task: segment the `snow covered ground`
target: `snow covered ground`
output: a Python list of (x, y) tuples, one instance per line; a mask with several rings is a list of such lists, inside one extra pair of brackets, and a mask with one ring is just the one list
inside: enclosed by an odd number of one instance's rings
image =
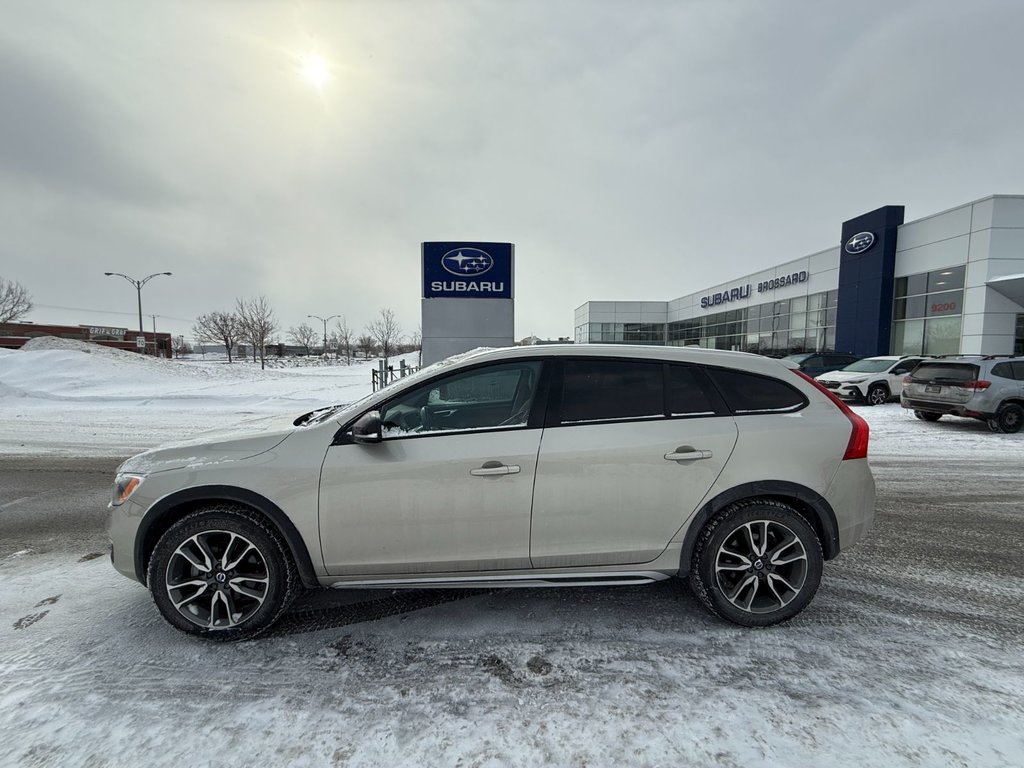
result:
[[(0, 350), (0, 453), (125, 457), (167, 441), (269, 415), (300, 414), (321, 406), (355, 401), (371, 392), (371, 373), (377, 364), (375, 360), (335, 365), (261, 369), (258, 363), (162, 360), (74, 341), (44, 337), (33, 340), (20, 351)], [(396, 369), (401, 359), (415, 365), (416, 354), (392, 359)]]
[[(113, 572), (100, 545), (63, 543), (49, 551), (16, 550), (0, 558), (0, 766), (328, 766), (660, 766), (1024, 766), (1024, 661), (1021, 652), (1024, 592), (1020, 543), (1024, 536), (1024, 435), (994, 435), (981, 423), (953, 419), (926, 425), (893, 405), (857, 409), (873, 426), (871, 453), (879, 488), (877, 525), (866, 542), (826, 565), (822, 587), (809, 609), (787, 625), (762, 632), (739, 629), (709, 617), (681, 584), (664, 583), (648, 587), (340, 596), (342, 605), (311, 603), (289, 616), (273, 636), (227, 647), (198, 642), (174, 631), (160, 619), (145, 589)], [(370, 365), (264, 371), (251, 365), (126, 359), (53, 348), (0, 354), (0, 455), (0, 471), (17, 460), (73, 468), (79, 456), (123, 457), (154, 444), (248, 418), (353, 400), (369, 392)], [(101, 476), (70, 503), (102, 512), (110, 478)], [(27, 500), (0, 486), (0, 519), (26, 504), (48, 502)]]

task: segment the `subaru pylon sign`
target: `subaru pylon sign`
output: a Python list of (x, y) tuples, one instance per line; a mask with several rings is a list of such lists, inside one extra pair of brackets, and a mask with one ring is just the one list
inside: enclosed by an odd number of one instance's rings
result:
[(421, 244), (422, 284), (421, 314), (422, 322), (422, 364), (427, 365), (453, 355), (481, 347), (507, 347), (514, 343), (514, 245), (509, 243), (451, 241), (447, 242), (425, 242)]
[(423, 298), (496, 299), (513, 299), (513, 269), (514, 247), (509, 243), (425, 242), (422, 247)]

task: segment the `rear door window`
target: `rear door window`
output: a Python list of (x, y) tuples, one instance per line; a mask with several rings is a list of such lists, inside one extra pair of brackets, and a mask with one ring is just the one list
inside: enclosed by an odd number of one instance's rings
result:
[(667, 400), (669, 416), (711, 416), (726, 412), (724, 405), (707, 380), (696, 367), (683, 365), (669, 365)]
[(798, 390), (774, 378), (728, 369), (708, 368), (707, 372), (731, 410), (737, 415), (792, 412), (802, 408), (809, 402)]
[(566, 360), (564, 364), (561, 424), (572, 424), (612, 420), (623, 420), (664, 417), (665, 409), (663, 365), (659, 363), (639, 362), (620, 360)]

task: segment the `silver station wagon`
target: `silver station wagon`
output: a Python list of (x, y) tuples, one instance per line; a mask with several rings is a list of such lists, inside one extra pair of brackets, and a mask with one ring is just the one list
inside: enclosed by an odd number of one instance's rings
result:
[(675, 577), (687, 578), (700, 601), (721, 618), (753, 628), (786, 621), (806, 607), (819, 586), (823, 563), (859, 541), (873, 522), (875, 486), (867, 461), (868, 427), (863, 420), (812, 380), (780, 361), (748, 354), (692, 348), (568, 345), (478, 351), (442, 361), (358, 402), (254, 426), (242, 433), (208, 435), (137, 455), (119, 467), (109, 511), (113, 566), (148, 587), (160, 612), (175, 628), (216, 641), (251, 638), (271, 627), (303, 588), (521, 587), (643, 584)]

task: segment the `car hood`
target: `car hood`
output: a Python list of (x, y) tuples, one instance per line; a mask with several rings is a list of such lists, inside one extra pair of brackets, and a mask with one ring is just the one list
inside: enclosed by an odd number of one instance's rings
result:
[(131, 473), (146, 474), (207, 464), (244, 460), (265, 452), (275, 447), (297, 429), (294, 424), (296, 416), (275, 416), (249, 420), (229, 428), (207, 431), (187, 439), (163, 444), (130, 458), (119, 467), (118, 473)]
[(815, 379), (842, 382), (846, 382), (856, 380), (869, 378), (875, 376), (885, 375), (885, 372), (872, 373), (862, 372), (850, 372), (837, 370), (821, 374)]

